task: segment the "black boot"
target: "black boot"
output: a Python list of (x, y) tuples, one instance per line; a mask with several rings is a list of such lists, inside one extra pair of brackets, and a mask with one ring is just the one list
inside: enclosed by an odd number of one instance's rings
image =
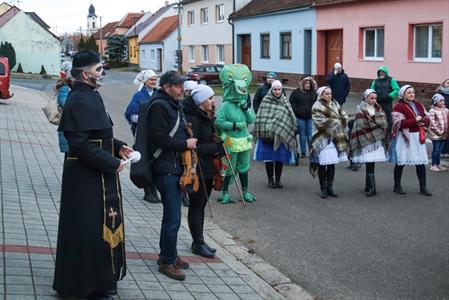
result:
[(265, 167), (268, 180), (268, 187), (273, 189), (276, 188), (273, 178), (273, 171), (274, 163), (272, 162), (265, 162)]
[(420, 193), (426, 196), (430, 196), (432, 195), (431, 191), (427, 188), (426, 183), (426, 174), (425, 165), (417, 165), (416, 168), (416, 172), (418, 177), (420, 188)]
[(403, 195), (407, 193), (402, 189), (401, 184), (401, 179), (404, 166), (402, 166), (396, 165), (394, 169), (394, 190), (393, 190), (395, 193)]
[(328, 165), (327, 168), (327, 194), (332, 197), (338, 197), (338, 196), (333, 190), (333, 184), (335, 172), (335, 165)]
[(283, 186), (280, 181), (281, 175), (282, 175), (283, 163), (281, 162), (275, 162), (274, 167), (275, 165), (275, 184), (276, 188), (283, 188)]
[(370, 190), (370, 183), (369, 179), (368, 172), (366, 172), (365, 181), (365, 186), (364, 191), (367, 192)]
[(327, 190), (327, 184), (326, 167), (324, 166), (320, 166), (318, 170), (318, 175), (320, 186), (320, 197), (324, 199), (325, 199), (328, 197)]
[(158, 203), (161, 201), (155, 198), (154, 198), (153, 194), (151, 190), (153, 188), (149, 187), (145, 187), (144, 190), (145, 195), (144, 196), (143, 200), (148, 202), (151, 203)]
[(182, 193), (182, 203), (184, 207), (189, 207), (190, 203), (190, 199), (188, 194), (186, 193)]
[(369, 189), (367, 193), (366, 194), (367, 197), (371, 197), (375, 195), (376, 195), (376, 189), (375, 178), (374, 173), (370, 173), (368, 174), (367, 174), (369, 182)]

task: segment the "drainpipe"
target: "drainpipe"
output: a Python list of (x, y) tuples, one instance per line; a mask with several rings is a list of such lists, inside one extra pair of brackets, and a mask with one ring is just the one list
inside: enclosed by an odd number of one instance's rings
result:
[[(228, 17), (228, 22), (232, 27), (232, 64), (235, 64), (235, 30), (234, 25), (232, 20)], [(233, 12), (235, 12), (236, 8), (236, 0), (233, 0)]]

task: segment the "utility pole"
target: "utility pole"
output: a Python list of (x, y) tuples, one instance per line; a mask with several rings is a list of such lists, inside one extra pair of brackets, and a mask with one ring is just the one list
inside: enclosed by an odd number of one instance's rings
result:
[(103, 43), (102, 26), (102, 16), (98, 17), (100, 18), (100, 44), (99, 42), (100, 46), (99, 48), (100, 52), (100, 56), (102, 59), (103, 55), (103, 50), (104, 48)]
[(183, 72), (182, 67), (182, 48), (181, 50), (182, 45), (181, 26), (182, 11), (182, 7), (181, 0), (178, 0), (174, 9), (177, 9), (178, 15), (178, 34), (177, 38), (178, 44), (178, 48), (176, 52), (177, 60), (177, 64), (178, 72), (182, 73)]

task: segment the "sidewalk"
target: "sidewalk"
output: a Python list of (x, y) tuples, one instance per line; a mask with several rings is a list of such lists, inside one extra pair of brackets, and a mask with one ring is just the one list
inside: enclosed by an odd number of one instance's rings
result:
[[(0, 208), (1, 215), (0, 232), (1, 243), (0, 264), (0, 297), (7, 299), (58, 299), (52, 288), (57, 231), (63, 156), (59, 151), (56, 128), (48, 123), (40, 108), (45, 105), (46, 99), (38, 92), (13, 85), (14, 98), (11, 105), (0, 105)], [(182, 282), (171, 280), (157, 271), (156, 261), (159, 248), (159, 233), (162, 214), (162, 206), (158, 204), (150, 204), (141, 200), (143, 193), (130, 182), (127, 172), (121, 175), (124, 204), (126, 231), (128, 274), (118, 285), (118, 299), (284, 299), (312, 299), (309, 295), (274, 268), (265, 264), (261, 258), (249, 254), (214, 224), (206, 223), (206, 229), (215, 240), (206, 235), (207, 242), (218, 249), (217, 257), (211, 260), (192, 255), (190, 248), (191, 238), (186, 225), (185, 216), (179, 233), (178, 252), (192, 265), (186, 272), (186, 280)], [(251, 269), (245, 266), (240, 260), (249, 264)]]

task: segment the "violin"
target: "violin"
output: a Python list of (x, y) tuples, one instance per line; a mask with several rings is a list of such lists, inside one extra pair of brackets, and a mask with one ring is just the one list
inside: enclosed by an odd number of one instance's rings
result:
[[(183, 152), (182, 155), (183, 172), (180, 179), (180, 186), (183, 192), (187, 193), (191, 193), (199, 191), (199, 178), (197, 173), (198, 157), (196, 151), (192, 149), (188, 149)], [(187, 123), (187, 131), (192, 138), (193, 136), (192, 127), (192, 123)]]

